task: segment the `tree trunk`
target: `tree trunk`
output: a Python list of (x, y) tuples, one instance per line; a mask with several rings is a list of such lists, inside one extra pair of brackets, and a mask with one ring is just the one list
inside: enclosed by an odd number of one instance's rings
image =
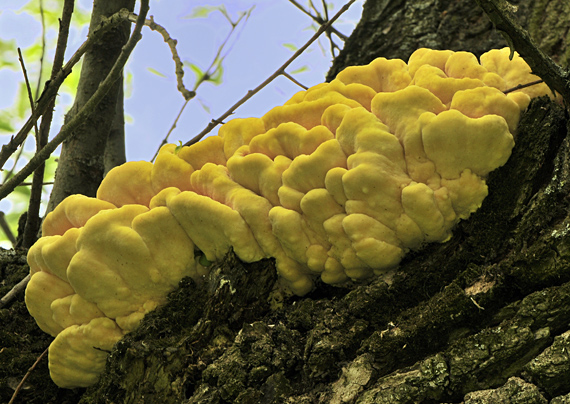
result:
[[(73, 136), (63, 143), (54, 185), (47, 210), (50, 211), (69, 195), (78, 193), (94, 197), (105, 172), (105, 150), (111, 129), (115, 133), (122, 133), (117, 128), (112, 128), (113, 122), (120, 124), (123, 120), (114, 116), (123, 113), (122, 109), (118, 112), (116, 104), (122, 105), (122, 100), (118, 101), (123, 83), (121, 78), (108, 93), (93, 113)], [(129, 37), (130, 29), (130, 22), (125, 22), (105, 35), (101, 41), (90, 49), (85, 55), (82, 64), (81, 73), (75, 101), (66, 118), (70, 118), (79, 111), (92, 96), (111, 69)], [(89, 33), (97, 28), (104, 17), (108, 17), (123, 8), (133, 10), (135, 0), (95, 0), (89, 29)], [(117, 140), (113, 139), (113, 144), (116, 148)], [(113, 155), (108, 151), (108, 156)], [(108, 158), (108, 163), (113, 160)], [(123, 138), (118, 142), (124, 142)]]
[[(551, 403), (570, 402), (570, 367), (567, 353), (570, 348), (570, 145), (567, 113), (563, 107), (544, 98), (533, 101), (519, 124), (512, 156), (505, 166), (491, 173), (488, 179), (489, 194), (480, 210), (458, 225), (450, 242), (432, 245), (403, 259), (391, 286), (379, 280), (345, 289), (321, 284), (313, 294), (280, 302), (269, 302), (276, 275), (272, 260), (244, 265), (230, 253), (222, 264), (214, 266), (207, 282), (199, 286), (186, 279), (170, 297), (170, 302), (147, 316), (140, 327), (117, 344), (99, 383), (82, 394), (82, 403), (415, 403), (419, 402), (512, 403), (544, 403), (564, 395)], [(367, 0), (360, 23), (332, 67), (330, 78), (348, 64), (365, 64), (377, 56), (406, 58), (419, 46), (481, 52), (506, 45), (472, 0)], [(569, 35), (570, 13), (565, 1), (519, 1), (517, 17), (562, 64), (567, 62), (567, 40), (553, 41), (544, 22), (555, 17), (540, 10), (557, 10), (558, 25), (552, 28)]]

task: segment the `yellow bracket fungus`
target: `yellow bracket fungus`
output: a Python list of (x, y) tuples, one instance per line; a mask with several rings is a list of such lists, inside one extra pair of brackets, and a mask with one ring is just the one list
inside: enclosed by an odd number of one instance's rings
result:
[(301, 296), (309, 292), (318, 276), (324, 283), (336, 284), (377, 275), (387, 280), (407, 252), (427, 242), (445, 242), (451, 238), (454, 225), (478, 209), (487, 194), (486, 175), (506, 162), (514, 145), (514, 133), (521, 113), (533, 97), (551, 93), (543, 83), (504, 95), (506, 89), (536, 80), (526, 63), (517, 55), (510, 62), (508, 49), (489, 51), (478, 60), (471, 53), (420, 49), (406, 62), (380, 58), (365, 66), (348, 67), (334, 80), (297, 93), (285, 105), (274, 108), (261, 118), (235, 119), (221, 127), (219, 134), (189, 147), (163, 145), (155, 162), (129, 162), (108, 172), (95, 198), (73, 195), (61, 203), (43, 222), (43, 236), (27, 254), (32, 276), (26, 291), (26, 305), (41, 329), (55, 337), (48, 354), (52, 379), (61, 387), (83, 387), (95, 383), (113, 344), (138, 325), (144, 315), (166, 301), (166, 296), (186, 275), (200, 283), (212, 262), (218, 261), (231, 249), (245, 262), (274, 257), (282, 288)]

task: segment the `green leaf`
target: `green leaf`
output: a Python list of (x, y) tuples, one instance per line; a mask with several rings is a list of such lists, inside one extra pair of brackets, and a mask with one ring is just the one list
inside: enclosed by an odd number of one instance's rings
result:
[(9, 122), (0, 120), (0, 131), (13, 132), (14, 132), (14, 128), (11, 126)]
[(198, 101), (202, 107), (209, 115), (210, 112), (210, 110), (209, 106), (206, 105), (203, 101), (198, 98)]
[(297, 74), (308, 71), (310, 70), (308, 66), (305, 65), (291, 72), (290, 74)]
[(226, 7), (223, 4), (217, 8), (232, 26), (235, 26), (235, 24), (231, 18), (231, 17), (227, 11)]
[(133, 87), (133, 78), (134, 76), (131, 70), (127, 68), (124, 78), (124, 95), (125, 99), (130, 98), (132, 97), (134, 85)]
[(0, 39), (0, 55), (3, 55), (0, 58), (0, 68), (8, 67), (14, 69), (19, 69), (18, 57), (15, 51), (17, 49), (17, 45), (15, 40), (4, 40)]
[(189, 15), (184, 17), (185, 18), (205, 18), (209, 16), (209, 14), (220, 9), (216, 6), (196, 6)]
[(60, 93), (62, 91), (72, 96), (73, 99), (75, 96), (79, 82), (80, 74), (81, 71), (82, 59), (78, 64), (74, 66), (71, 73), (67, 76), (60, 89)]
[(11, 199), (20, 199), (20, 201), (23, 205), (27, 205), (28, 202), (31, 195), (31, 187), (28, 185), (20, 185), (22, 186), (17, 186), (14, 190), (10, 195)]
[(153, 74), (154, 74), (160, 77), (164, 78), (168, 77), (155, 69), (150, 67), (147, 67), (147, 70)]
[(287, 49), (292, 51), (295, 52), (298, 50), (298, 47), (295, 45), (291, 43), (286, 43), (282, 45)]
[(185, 63), (194, 73), (196, 75), (196, 79), (197, 81), (202, 79), (203, 78), (205, 74), (196, 64), (192, 63)]

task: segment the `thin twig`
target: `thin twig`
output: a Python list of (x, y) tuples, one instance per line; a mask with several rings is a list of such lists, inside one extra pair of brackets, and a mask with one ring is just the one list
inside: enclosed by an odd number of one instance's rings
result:
[[(23, 182), (19, 184), (18, 187), (23, 186), (31, 186), (32, 184), (32, 182)], [(54, 183), (53, 181), (49, 181), (47, 182), (43, 182), (42, 185), (44, 186), (49, 185), (53, 185)]]
[(538, 48), (527, 32), (520, 26), (511, 12), (512, 6), (504, 0), (476, 0), (479, 5), (485, 12), (495, 26), (497, 30), (503, 33), (512, 51), (516, 50), (524, 59), (530, 67), (533, 73), (543, 79), (548, 86), (562, 95), (566, 105), (570, 105), (570, 72), (557, 64), (547, 55)]
[[(340, 51), (340, 47), (335, 43), (332, 37), (332, 33), (329, 29), (326, 33), (328, 40), (329, 38), (331, 57), (336, 57), (335, 53), (335, 49)], [(329, 17), (328, 8), (327, 4), (325, 0), (321, 0), (324, 16), (324, 21), (328, 21)], [(340, 39), (344, 41), (348, 38), (344, 37), (345, 38), (339, 37), (342, 38)]]
[[(22, 68), (28, 95), (31, 110), (33, 115), (35, 110), (34, 101), (32, 94), (32, 91), (30, 86), (28, 77), (20, 47), (18, 49), (19, 60)], [(34, 189), (33, 187), (30, 197), (29, 204), (29, 208), (35, 206), (35, 201), (41, 197), (41, 185), (40, 187), (40, 196), (37, 195), (37, 191), (33, 193)], [(38, 146), (40, 143), (40, 133), (36, 122), (34, 122), (34, 126), (36, 138), (36, 145)], [(28, 215), (27, 219), (26, 228), (28, 228), (27, 224), (30, 220)], [(15, 240), (11, 245), (15, 246)], [(43, 180), (43, 170), (42, 172), (42, 182)], [(39, 200), (38, 203), (39, 206)]]
[(20, 382), (16, 388), (8, 404), (13, 404), (19, 392), (27, 379), (31, 373), (36, 367), (41, 360), (47, 353), (49, 348), (46, 348), (29, 369)]
[[(196, 92), (199, 86), (211, 77), (216, 74), (224, 59), (226, 58), (233, 47), (233, 45), (222, 55), (223, 51), (242, 20), (245, 18), (244, 26), (249, 18), (254, 8), (253, 6), (246, 12), (240, 15), (240, 17), (234, 22), (221, 10), (222, 14), (228, 19), (232, 27), (225, 39), (223, 40), (209, 66), (201, 77), (198, 77), (194, 86), (193, 91)], [(166, 135), (157, 149), (151, 161), (155, 160), (161, 147), (168, 142), (169, 137), (176, 127), (179, 120), (183, 112), (188, 104), (189, 100), (186, 100), (182, 106), (174, 121)]]
[[(37, 240), (40, 224), (39, 210), (40, 210), (45, 168), (45, 162), (42, 162), (34, 172), (32, 180), (32, 185), (30, 198), (21, 247), (28, 248)], [(55, 78), (63, 65), (65, 52), (67, 45), (70, 24), (74, 8), (74, 0), (65, 0), (62, 11), (62, 17), (60, 20), (59, 32), (50, 80)], [(42, 118), (39, 132), (36, 138), (36, 152), (39, 152), (47, 144), (55, 105), (55, 98), (53, 98)], [(32, 104), (32, 114), (35, 108)]]
[(15, 245), (16, 241), (16, 239), (10, 228), (8, 223), (6, 219), (6, 216), (4, 212), (0, 211), (0, 227), (4, 233), (5, 235), (12, 244), (13, 245)]
[(5, 174), (3, 180), (2, 184), (3, 183), (12, 176), (18, 165), (18, 163), (24, 151), (24, 148), (25, 140), (21, 147), (17, 150), (17, 153), (13, 161), (12, 167), (8, 170), (5, 170)]
[[(114, 84), (121, 76), (122, 70), (134, 47), (141, 37), (141, 30), (144, 25), (145, 18), (148, 11), (148, 6), (149, 0), (141, 0), (141, 9), (133, 32), (127, 43), (123, 48), (113, 67), (105, 79), (99, 86), (97, 90), (89, 100), (73, 118), (61, 128), (60, 132), (39, 152), (35, 154), (24, 168), (0, 187), (0, 200), (4, 198), (12, 192), (16, 186), (22, 182), (29, 175), (43, 162), (47, 159), (56, 148), (75, 131), (75, 129), (84, 122), (86, 118), (92, 114), (95, 108)], [(118, 13), (127, 13), (120, 21), (128, 19), (128, 12), (125, 8)]]
[(53, 80), (46, 82), (42, 93), (36, 101), (36, 110), (28, 119), (24, 125), (16, 135), (12, 137), (9, 143), (3, 146), (0, 150), (0, 170), (8, 159), (24, 141), (37, 119), (44, 114), (53, 98), (57, 95), (57, 91), (65, 79), (71, 73), (73, 65), (77, 64), (85, 52), (104, 35), (107, 31), (128, 19), (129, 13), (128, 9), (123, 9), (108, 18), (103, 20), (99, 28), (90, 34), (87, 40), (82, 44), (65, 65), (57, 74)]
[(325, 0), (321, 0), (322, 5), (323, 9), (324, 15), (325, 20), (328, 21), (329, 17), (328, 8), (327, 4)]
[(23, 292), (27, 285), (31, 277), (31, 275), (29, 274), (25, 277), (17, 284), (5, 295), (0, 299), (0, 309), (4, 307), (14, 298), (20, 293)]
[[(32, 90), (30, 84), (22, 53), (20, 48), (18, 48), (19, 61), (21, 66), (25, 82), (30, 105), (31, 110), (33, 115), (35, 111), (34, 99), (32, 94)], [(40, 133), (36, 122), (34, 122), (34, 126), (36, 139), (36, 144), (39, 144), (40, 140)], [(34, 192), (31, 192), (29, 207), (34, 206), (34, 201), (39, 198)], [(11, 234), (9, 227), (4, 228), (2, 225), (4, 231), (7, 236)], [(16, 242), (12, 234), (12, 245), (15, 246)], [(21, 156), (21, 151), (23, 151), (23, 146), (18, 155)], [(2, 215), (3, 222), (5, 220), (4, 214)], [(40, 197), (41, 195), (41, 187), (40, 189)]]
[(248, 93), (232, 106), (216, 120), (212, 120), (205, 129), (188, 142), (183, 145), (185, 146), (189, 146), (199, 141), (215, 127), (221, 122), (234, 113), (237, 108), (243, 104), (271, 82), (277, 77), (283, 74), (288, 66), (312, 44), (321, 34), (327, 30), (330, 25), (340, 17), (356, 0), (350, 0), (325, 24), (321, 26), (313, 36), (300, 48), (280, 67), (270, 76), (263, 82), (254, 89), (247, 92)]
[[(34, 106), (34, 100), (32, 95), (32, 91), (26, 69), (21, 50), (19, 47), (17, 49), (20, 63), (25, 81), (28, 96), (31, 108), (32, 114), (33, 114), (35, 109)], [(37, 126), (37, 122), (34, 122), (34, 126), (36, 135), (37, 137), (39, 135), (39, 131)]]
[(288, 73), (287, 72), (283, 72), (282, 75), (305, 90), (309, 89), (308, 88), (308, 87), (304, 85), (297, 80)]
[(525, 88), (535, 85), (540, 84), (544, 82), (542, 79), (524, 84), (520, 84), (512, 88), (506, 90), (502, 93), (506, 94)]
[[(186, 101), (190, 100), (195, 96), (195, 92), (187, 89), (184, 85), (183, 80), (184, 72), (183, 65), (176, 48), (177, 40), (172, 38), (166, 29), (159, 24), (155, 23), (152, 15), (150, 18), (145, 21), (145, 25), (149, 27), (151, 30), (159, 32), (162, 36), (164, 41), (168, 44), (175, 64), (175, 72), (177, 79), (177, 88), (181, 93)], [(135, 13), (131, 13), (128, 20), (135, 23), (137, 15)]]
[[(296, 1), (294, 0), (289, 0), (291, 3), (308, 16), (312, 18), (315, 22), (321, 26), (328, 22), (328, 15), (323, 19), (319, 14), (315, 15), (312, 14)], [(340, 32), (335, 28), (329, 25), (328, 31), (333, 33), (339, 37), (342, 41), (346, 41), (348, 37)], [(325, 10), (327, 10), (326, 7), (325, 5)]]
[[(34, 100), (32, 95), (32, 91), (30, 85), (22, 54), (20, 48), (18, 48), (19, 59), (23, 72), (32, 114), (35, 112)], [(37, 204), (37, 210), (39, 213), (39, 207), (42, 188), (40, 184), (39, 189), (39, 196), (38, 194), (37, 187), (32, 187), (31, 193), (29, 201), (28, 211), (31, 209), (33, 214)], [(37, 122), (34, 122), (35, 133), (36, 137), (36, 144), (37, 148), (41, 148), (40, 133), (38, 129)], [(35, 224), (33, 219), (33, 217), (30, 221), (29, 212), (28, 212), (25, 229), (24, 234), (25, 239), (26, 231), (30, 233), (30, 227)], [(43, 168), (41, 171), (42, 176), (39, 183), (43, 182)], [(39, 219), (35, 219), (36, 224)], [(15, 246), (15, 240), (12, 245)], [(34, 172), (34, 180), (36, 176)], [(28, 233), (28, 238), (31, 236)], [(43, 167), (43, 165), (39, 167)]]
[(42, 40), (42, 44), (40, 58), (40, 64), (39, 69), (38, 80), (35, 93), (35, 99), (39, 98), (40, 94), (39, 92), (41, 87), (42, 80), (43, 66), (44, 59), (46, 46), (46, 38), (45, 19), (45, 15), (43, 5), (43, 0), (39, 0), (39, 7), (40, 15), (42, 30), (42, 34), (41, 36)]

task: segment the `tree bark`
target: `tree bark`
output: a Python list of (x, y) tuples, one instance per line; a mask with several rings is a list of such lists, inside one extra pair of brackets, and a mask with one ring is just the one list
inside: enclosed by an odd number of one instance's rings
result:
[[(54, 209), (63, 199), (72, 194), (82, 194), (94, 197), (105, 172), (105, 150), (113, 122), (122, 122), (120, 118), (115, 119), (116, 114), (123, 112), (117, 110), (118, 97), (123, 93), (119, 91), (123, 84), (121, 78), (82, 126), (73, 134), (71, 138), (63, 143), (54, 185), (48, 206), (48, 212)], [(108, 74), (129, 37), (130, 23), (126, 22), (105, 35), (103, 39), (86, 53), (83, 59), (79, 84), (75, 101), (66, 118), (72, 117), (91, 97)], [(95, 0), (89, 29), (89, 33), (97, 28), (104, 17), (108, 17), (123, 8), (133, 11), (135, 0)], [(123, 105), (121, 100), (118, 105)]]
[(104, 176), (113, 168), (126, 162), (125, 137), (124, 102), (123, 80), (121, 78), (119, 85), (119, 91), (117, 95), (116, 112), (108, 136), (104, 156)]

